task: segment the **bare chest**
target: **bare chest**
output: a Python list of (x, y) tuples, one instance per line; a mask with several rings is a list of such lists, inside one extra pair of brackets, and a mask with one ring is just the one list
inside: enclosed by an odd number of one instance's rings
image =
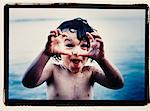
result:
[(65, 71), (58, 71), (56, 72), (55, 73), (53, 79), (53, 84), (52, 82), (51, 87), (53, 87), (53, 91), (52, 91), (54, 99), (65, 99), (63, 100), (68, 99), (70, 100), (75, 99), (81, 99), (79, 100), (84, 99), (82, 100), (86, 99), (86, 100), (91, 98), (92, 96), (92, 94), (91, 89), (92, 89), (91, 82), (91, 72), (89, 71), (85, 71), (81, 73), (77, 73), (79, 74), (75, 75), (76, 74), (72, 75), (70, 74)]

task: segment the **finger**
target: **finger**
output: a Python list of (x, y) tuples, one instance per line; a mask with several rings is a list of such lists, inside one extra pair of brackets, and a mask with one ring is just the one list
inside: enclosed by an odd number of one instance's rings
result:
[(62, 32), (60, 29), (56, 29), (58, 30), (58, 34), (62, 36), (60, 36), (61, 38), (62, 40), (64, 37), (68, 37), (68, 34), (66, 32)]
[(102, 39), (99, 35), (98, 33), (94, 32), (91, 33), (91, 34), (94, 38), (98, 38)]
[(53, 36), (49, 35), (48, 38), (49, 43), (51, 41), (51, 37)]
[(55, 30), (50, 32), (55, 35), (55, 38), (53, 38), (53, 35), (51, 39), (51, 40), (58, 44), (59, 43), (62, 41), (62, 31), (59, 29)]
[(103, 40), (98, 38), (96, 38), (95, 41), (99, 42), (103, 42)]
[(69, 56), (73, 55), (69, 52), (61, 52), (62, 55), (71, 55)]
[(57, 30), (53, 30), (49, 32), (51, 33), (49, 34), (54, 34), (55, 37), (59, 36), (58, 35), (58, 31)]
[(82, 54), (78, 54), (78, 56), (88, 57), (90, 56), (86, 53), (80, 53)]
[(102, 39), (100, 39), (96, 38), (96, 42), (99, 43), (98, 47), (103, 48), (104, 46)]
[(71, 52), (67, 51), (64, 51), (60, 50), (56, 52), (61, 55), (70, 55), (71, 57)]
[(53, 35), (49, 35), (48, 38), (48, 42), (52, 43), (50, 42), (55, 41), (56, 41), (56, 37)]
[(80, 56), (89, 57), (89, 53), (90, 49), (89, 51), (83, 51), (78, 54), (78, 56)]
[(92, 42), (94, 42), (94, 39), (92, 35), (88, 32), (86, 32), (86, 34), (91, 41)]
[(62, 31), (59, 29), (57, 29), (58, 35), (62, 35)]
[(51, 31), (49, 36), (50, 36), (53, 37), (51, 36), (55, 37), (56, 35), (54, 31)]

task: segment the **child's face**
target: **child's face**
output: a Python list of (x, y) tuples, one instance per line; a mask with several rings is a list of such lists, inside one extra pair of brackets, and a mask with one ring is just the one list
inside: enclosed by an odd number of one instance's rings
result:
[(79, 54), (83, 51), (88, 51), (88, 46), (87, 41), (84, 40), (80, 41), (77, 39), (77, 35), (76, 30), (73, 30), (71, 33), (69, 30), (65, 30), (65, 33), (67, 33), (67, 36), (63, 38), (65, 47), (65, 50), (69, 51), (72, 55), (63, 55), (61, 56), (63, 61), (63, 63), (71, 72), (76, 73), (80, 71), (81, 71), (81, 70), (87, 61), (88, 59), (88, 57), (78, 56), (78, 54)]

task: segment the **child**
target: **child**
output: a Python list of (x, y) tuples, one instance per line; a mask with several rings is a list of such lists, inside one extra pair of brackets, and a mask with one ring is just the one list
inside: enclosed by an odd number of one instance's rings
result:
[[(110, 62), (105, 56), (103, 46), (103, 42), (101, 38), (94, 29), (91, 28), (87, 22), (87, 21), (80, 18), (75, 19), (63, 22), (57, 29), (58, 30), (51, 31), (48, 37), (48, 41), (45, 48), (37, 58), (32, 64), (27, 71), (22, 81), (24, 86), (29, 88), (33, 88), (41, 84), (46, 81), (47, 85), (47, 88), (49, 99), (54, 100), (92, 100), (92, 88), (95, 82), (108, 88), (117, 89), (122, 88), (124, 83), (122, 77), (120, 73)], [(62, 59), (62, 63), (58, 64), (52, 63), (49, 64), (48, 62), (52, 56), (60, 57)], [(89, 57), (94, 60), (101, 66), (98, 68), (91, 65), (85, 65)]]

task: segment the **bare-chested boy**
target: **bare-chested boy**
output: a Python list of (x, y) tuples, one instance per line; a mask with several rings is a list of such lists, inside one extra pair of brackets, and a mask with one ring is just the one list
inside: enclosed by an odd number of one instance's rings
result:
[[(51, 31), (48, 37), (48, 41), (45, 48), (32, 64), (27, 71), (22, 81), (24, 86), (29, 88), (33, 88), (45, 82), (47, 83), (47, 87), (48, 91), (49, 99), (54, 100), (92, 100), (92, 89), (95, 82), (105, 87), (115, 89), (122, 88), (124, 83), (121, 75), (119, 71), (110, 62), (107, 58), (104, 53), (103, 42), (101, 38), (96, 31), (90, 27), (86, 20), (79, 18), (75, 19), (63, 22), (57, 29), (58, 30)], [(49, 63), (50, 58), (55, 55), (60, 56), (62, 61), (60, 64), (55, 64), (51, 62)], [(89, 57), (94, 60), (101, 66), (98, 68), (91, 65), (85, 65)]]

